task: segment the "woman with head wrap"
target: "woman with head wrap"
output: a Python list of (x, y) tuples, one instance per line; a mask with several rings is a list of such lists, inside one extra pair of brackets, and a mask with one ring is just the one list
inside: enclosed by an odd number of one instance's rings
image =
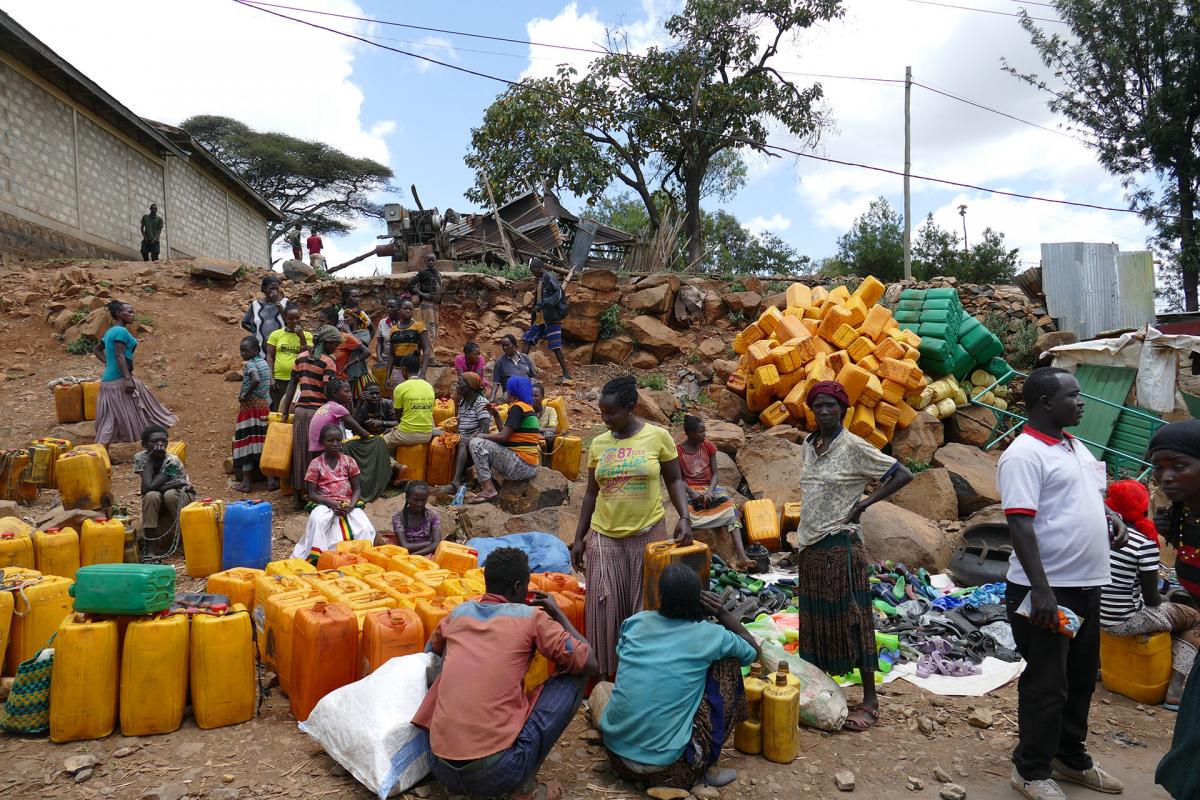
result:
[[(867, 563), (858, 522), (865, 509), (897, 491), (912, 480), (912, 474), (902, 465), (841, 425), (850, 403), (844, 387), (835, 381), (819, 381), (809, 389), (806, 401), (816, 420), (817, 430), (805, 439), (800, 482), (804, 499), (796, 537), (798, 574), (797, 599), (800, 619), (798, 656), (837, 676), (859, 668), (863, 690), (863, 704), (852, 711), (844, 727), (856, 731), (868, 730), (880, 718), (873, 674), (876, 656)], [(867, 483), (878, 481), (880, 486), (867, 498), (862, 497)]]
[(506, 385), (509, 408), (507, 418), (502, 421), (494, 405), (487, 406), (498, 428), (496, 433), (479, 434), (469, 439), (468, 448), (480, 486), (479, 492), (468, 502), (483, 503), (493, 499), (498, 493), (493, 480), (493, 472), (508, 480), (528, 480), (536, 474), (540, 459), (541, 435), (537, 416), (532, 407), (532, 382), (527, 376), (511, 376)]
[[(1157, 529), (1163, 541), (1175, 548), (1175, 572), (1184, 589), (1194, 598), (1200, 598), (1200, 420), (1188, 420), (1169, 424), (1159, 429), (1150, 441), (1147, 457), (1154, 467), (1154, 477), (1171, 504), (1156, 517)], [(1176, 799), (1200, 797), (1200, 773), (1195, 764), (1196, 754), (1200, 752), (1200, 682), (1193, 669), (1182, 695), (1171, 748), (1158, 765), (1155, 780)]]
[(607, 431), (593, 439), (588, 451), (588, 482), (571, 552), (575, 569), (584, 570), (586, 558), (587, 587), (585, 616), (587, 637), (596, 654), (602, 677), (617, 673), (617, 646), (625, 621), (643, 609), (644, 554), (647, 545), (672, 538), (667, 532), (661, 490), (663, 481), (679, 519), (674, 528), (674, 543), (684, 546), (692, 544), (692, 531), (685, 488), (674, 441), (668, 431), (644, 421), (635, 414), (638, 397), (636, 378), (628, 374), (610, 381), (600, 390), (599, 411)]
[(459, 438), (451, 482), (440, 488), (454, 494), (462, 483), (465, 470), (470, 457), (469, 443), (475, 436), (488, 432), (491, 422), (490, 409), (485, 393), (485, 384), (479, 374), (472, 372), (462, 372), (455, 383), (455, 395), (457, 414), (457, 432)]
[(152, 426), (173, 427), (177, 417), (159, 402), (148, 387), (133, 375), (134, 353), (139, 341), (127, 330), (133, 321), (134, 309), (130, 304), (115, 300), (105, 305), (113, 322), (93, 350), (94, 356), (105, 365), (96, 411), (96, 441), (107, 449), (109, 444), (139, 441), (144, 430)]
[(342, 333), (333, 325), (323, 324), (312, 333), (312, 345), (302, 350), (295, 360), (290, 379), (282, 401), (282, 422), (289, 422), (289, 413), (294, 411), (292, 422), (293, 439), (291, 477), (297, 509), (305, 505), (303, 498), (307, 468), (314, 454), (309, 451), (309, 431), (313, 415), (326, 401), (325, 384), (337, 376), (335, 361), (330, 354), (343, 342)]

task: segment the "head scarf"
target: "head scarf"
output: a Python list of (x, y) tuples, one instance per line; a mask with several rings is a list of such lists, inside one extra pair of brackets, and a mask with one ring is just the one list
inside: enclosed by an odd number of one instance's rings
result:
[(460, 376), (467, 385), (470, 390), (477, 392), (481, 391), (483, 388), (483, 382), (480, 376), (474, 372), (463, 372)]
[(833, 398), (845, 409), (851, 405), (847, 394), (842, 384), (836, 381), (819, 381), (812, 386), (807, 393), (806, 400), (807, 405), (811, 408), (815, 400), (819, 397), (825, 395)]
[(315, 329), (312, 335), (313, 339), (313, 354), (317, 356), (334, 351), (342, 342), (342, 332), (332, 325), (324, 324)]
[(1167, 424), (1159, 429), (1151, 439), (1147, 451), (1148, 456), (1152, 456), (1157, 450), (1168, 450), (1192, 457), (1200, 459), (1200, 420), (1192, 419)]
[(1123, 521), (1135, 528), (1152, 541), (1158, 542), (1158, 533), (1154, 524), (1148, 517), (1150, 498), (1149, 490), (1137, 480), (1124, 479), (1110, 483), (1105, 496), (1105, 504), (1120, 515)]
[(532, 382), (529, 377), (520, 375), (514, 375), (509, 378), (506, 384), (506, 392), (520, 401), (528, 405), (532, 405), (533, 401), (533, 391)]

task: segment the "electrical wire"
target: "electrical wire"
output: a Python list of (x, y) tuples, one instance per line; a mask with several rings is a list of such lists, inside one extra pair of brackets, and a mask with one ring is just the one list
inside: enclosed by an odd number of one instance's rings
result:
[[(1018, 13), (972, 7), (942, 2), (935, 2), (935, 0), (908, 0), (908, 2), (937, 7), (960, 10), (964, 10), (1016, 18), (1020, 18), (1022, 15)], [(1036, 21), (1067, 25), (1068, 23), (1062, 20), (1056, 19), (1030, 16), (1031, 19)]]
[[(232, 0), (238, 4), (283, 19), (368, 44), (453, 70), (510, 86), (526, 88), (563, 100), (570, 99), (560, 93), (443, 61), (427, 56), (378, 43), (364, 37), (286, 15), (261, 6), (250, 0)], [(664, 121), (635, 113), (630, 116), (656, 124), (666, 124), (685, 132), (699, 132), (725, 138), (733, 143), (758, 149), (776, 151), (811, 160), (866, 170), (903, 178), (906, 174), (899, 170), (808, 153), (782, 146), (735, 136), (699, 127)], [(1141, 214), (1133, 209), (1037, 196), (986, 187), (948, 179), (909, 173), (911, 179), (1001, 196), (1067, 206), (1120, 213)], [(1178, 215), (1164, 215), (1178, 219)]]
[(913, 85), (934, 93), (974, 107), (1044, 131), (1068, 138), (1086, 145), (1089, 143), (1067, 132), (1052, 128), (1030, 121), (940, 89), (936, 88), (924, 83), (914, 80)]

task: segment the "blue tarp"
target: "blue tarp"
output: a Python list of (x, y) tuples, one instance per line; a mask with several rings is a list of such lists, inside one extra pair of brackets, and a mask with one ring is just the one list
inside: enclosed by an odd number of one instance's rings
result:
[(569, 550), (565, 544), (555, 535), (543, 532), (525, 532), (496, 537), (479, 537), (468, 540), (467, 546), (477, 551), (480, 566), (485, 567), (487, 557), (493, 550), (503, 547), (517, 547), (527, 553), (531, 573), (548, 572), (572, 574)]

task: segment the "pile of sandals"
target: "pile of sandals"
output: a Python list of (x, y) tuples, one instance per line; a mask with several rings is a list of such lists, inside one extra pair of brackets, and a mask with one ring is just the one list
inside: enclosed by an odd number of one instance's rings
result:
[(775, 614), (790, 606), (794, 598), (795, 578), (782, 579), (775, 583), (769, 583), (752, 575), (738, 571), (713, 554), (709, 582), (709, 590), (719, 595), (722, 607), (736, 616), (740, 621), (751, 622), (762, 614)]

